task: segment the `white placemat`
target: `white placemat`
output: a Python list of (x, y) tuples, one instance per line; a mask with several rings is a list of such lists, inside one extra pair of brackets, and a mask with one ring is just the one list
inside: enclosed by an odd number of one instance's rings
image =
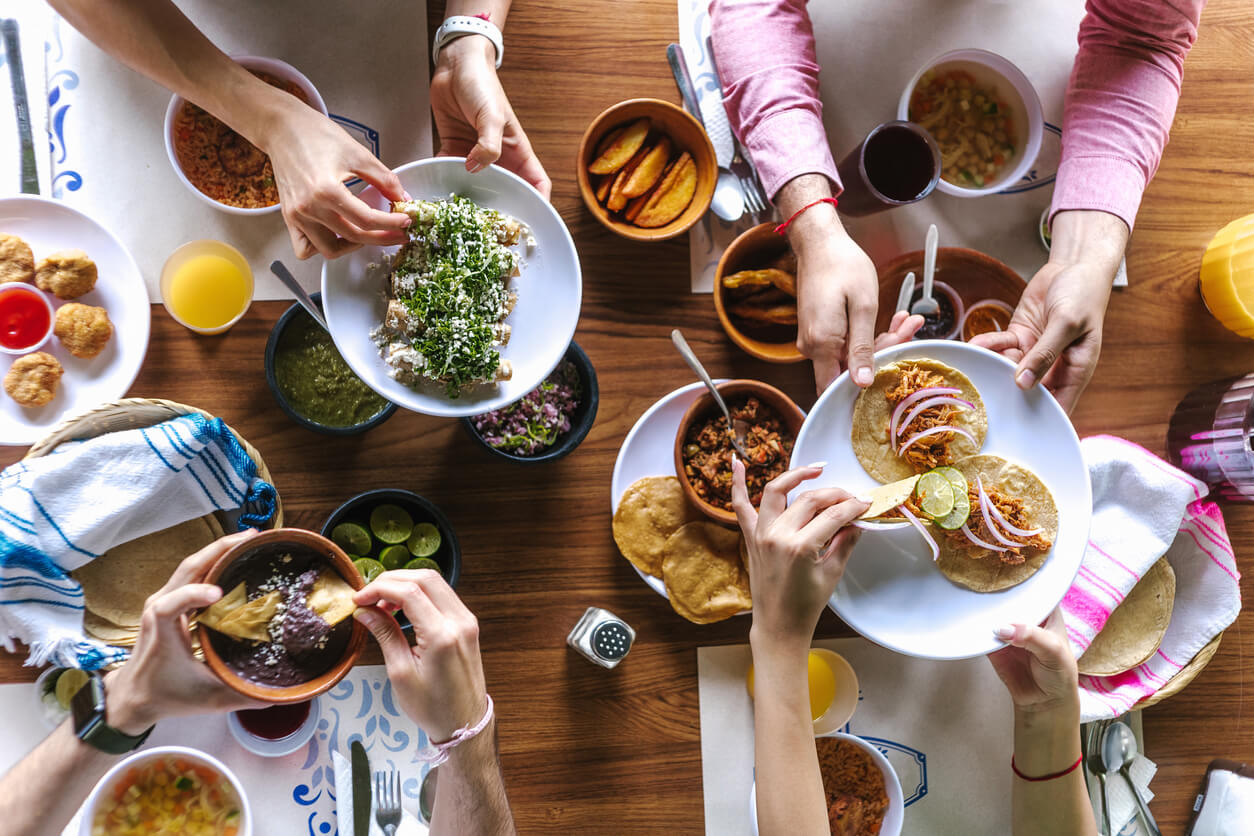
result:
[[(19, 41), (26, 85), (29, 113), (41, 195), (49, 195), (51, 186), (51, 156), (49, 150), (49, 108), (45, 45), (50, 31), (53, 14), (45, 3), (26, 0), (0, 0), (0, 18), (14, 18), (19, 24)], [(18, 194), (21, 190), (20, 145), (14, 109), (15, 102), (10, 82), (9, 56), (0, 40), (0, 195)]]
[[(337, 828), (334, 772), (331, 751), (346, 753), (353, 739), (362, 739), (373, 769), (398, 768), (404, 776), (402, 791), (407, 809), (416, 809), (418, 788), (425, 769), (412, 755), (427, 743), (422, 732), (396, 705), (384, 666), (358, 666), (336, 687), (319, 698), (321, 714), (317, 732), (307, 747), (281, 758), (261, 758), (242, 748), (229, 733), (225, 714), (170, 719), (159, 724), (144, 747), (179, 745), (200, 749), (220, 759), (237, 774), (247, 794), (255, 821), (263, 823), (257, 836), (331, 836)], [(50, 732), (38, 709), (33, 683), (0, 685), (0, 716), (4, 717), (4, 733), (0, 735), (0, 774), (9, 769)], [(64, 834), (78, 834), (74, 822)]]
[[(811, 2), (807, 6), (815, 31), (825, 125), (836, 163), (877, 124), (896, 118), (897, 101), (913, 74), (928, 61), (952, 49), (976, 47), (999, 53), (1017, 65), (1031, 81), (1040, 97), (1046, 122), (1041, 150), (1034, 168), (1014, 191), (970, 200), (935, 192), (922, 202), (861, 219), (842, 218), (849, 231), (874, 261), (881, 264), (899, 253), (922, 248), (928, 224), (938, 224), (941, 246), (971, 247), (998, 258), (1029, 280), (1047, 258), (1036, 229), (1041, 213), (1049, 205), (1060, 152), (1063, 95), (1077, 49), (1077, 32), (1084, 10), (1084, 0), (969, 0), (941, 3), (924, 0), (850, 0), (838, 3)], [(678, 0), (680, 38), (699, 97), (719, 96), (712, 62), (705, 44), (709, 33), (708, 0)], [(732, 226), (710, 216), (690, 231), (692, 292), (710, 292), (718, 258), (733, 238), (753, 223), (747, 218)]]
[[(1012, 722), (1011, 701), (988, 661), (982, 658), (940, 663), (897, 655), (861, 638), (819, 640), (813, 644), (844, 655), (858, 676), (860, 692), (857, 710), (844, 731), (866, 738), (885, 754), (898, 774), (906, 802), (904, 834), (1010, 833)], [(744, 681), (751, 657), (748, 645), (698, 648), (698, 663), (705, 831), (710, 836), (745, 836), (750, 833), (749, 796), (753, 779), (753, 731), (752, 706)]]
[[(248, 217), (225, 214), (202, 202), (177, 179), (164, 148), (163, 121), (171, 94), (159, 85), (119, 64), (58, 18), (52, 29), (48, 47), (48, 96), (58, 96), (51, 134), (54, 171), (50, 193), (93, 216), (116, 234), (132, 252), (146, 280), (151, 301), (158, 301), (159, 270), (172, 250), (191, 239), (216, 238), (236, 246), (250, 262), (256, 279), (256, 299), (278, 299), (291, 297), (267, 268), (276, 257), (284, 260), (308, 290), (318, 289), (321, 257), (298, 263), (280, 213)], [(320, 92), (334, 120), (391, 167), (432, 155), (432, 130), (429, 103), (429, 65), (425, 2), (302, 0), (260, 3), (255, 0), (176, 0), (183, 11), (224, 52), (281, 58), (303, 72)]]

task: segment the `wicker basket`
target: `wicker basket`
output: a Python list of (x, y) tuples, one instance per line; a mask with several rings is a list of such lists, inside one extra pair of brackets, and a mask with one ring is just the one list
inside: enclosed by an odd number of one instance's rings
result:
[[(213, 415), (197, 408), (167, 400), (131, 398), (101, 404), (89, 411), (65, 419), (29, 449), (25, 459), (45, 456), (65, 441), (98, 437), (109, 433), (152, 426), (183, 415), (197, 413), (211, 419)], [(257, 467), (258, 474), (264, 481), (274, 484), (272, 477), (259, 452), (232, 428), (228, 427)], [(269, 527), (281, 527), (283, 518), (282, 502), (276, 490), (275, 513)], [(214, 512), (210, 515), (223, 530), (227, 530), (228, 521), (224, 512)]]
[(1222, 631), (1202, 648), (1198, 652), (1184, 667), (1161, 688), (1155, 693), (1132, 707), (1136, 710), (1141, 710), (1152, 706), (1180, 692), (1204, 669), (1218, 650), (1223, 635)]

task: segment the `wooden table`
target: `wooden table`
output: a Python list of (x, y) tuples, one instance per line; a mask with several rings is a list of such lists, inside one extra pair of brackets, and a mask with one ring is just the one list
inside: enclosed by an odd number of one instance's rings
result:
[[(808, 407), (814, 396), (809, 366), (769, 366), (741, 354), (719, 331), (709, 297), (689, 294), (686, 238), (655, 246), (624, 241), (601, 228), (585, 210), (576, 191), (573, 161), (583, 127), (607, 105), (644, 95), (678, 101), (664, 57), (665, 44), (677, 39), (675, 0), (526, 1), (509, 18), (504, 84), (555, 184), (553, 199), (579, 246), (584, 273), (584, 308), (577, 336), (598, 370), (602, 396), (597, 423), (576, 454), (555, 463), (530, 468), (501, 463), (477, 447), (456, 423), (403, 412), (363, 438), (331, 439), (296, 428), (276, 409), (262, 374), (263, 343), (285, 303), (258, 303), (227, 336), (201, 339), (182, 329), (156, 306), (149, 358), (130, 395), (185, 401), (219, 414), (261, 450), (284, 498), (289, 524), (316, 529), (340, 501), (362, 490), (391, 486), (416, 490), (442, 506), (458, 529), (466, 559), (459, 591), (480, 618), (485, 667), (498, 707), (503, 765), (519, 828), (524, 833), (703, 833), (696, 655), (698, 645), (747, 642), (747, 618), (699, 628), (684, 621), (646, 587), (616, 551), (609, 528), (610, 473), (619, 445), (636, 418), (659, 396), (692, 379), (667, 339), (677, 324), (716, 375), (766, 378)], [(1186, 82), (1169, 149), (1145, 200), (1128, 256), (1130, 286), (1111, 300), (1101, 367), (1074, 417), (1080, 434), (1115, 433), (1162, 454), (1169, 411), (1192, 385), (1254, 369), (1254, 346), (1225, 332), (1206, 312), (1196, 287), (1201, 254), (1211, 235), (1230, 219), (1254, 210), (1254, 168), (1248, 133), (1248, 44), (1254, 40), (1254, 12), (1241, 0), (1211, 0), (1186, 71)], [(1228, 632), (1215, 659), (1186, 691), (1145, 713), (1148, 754), (1159, 764), (1153, 809), (1165, 833), (1182, 833), (1202, 773), (1213, 756), (1254, 762), (1254, 723), (1244, 718), (1246, 656), (1254, 656), (1254, 615), (1247, 611)], [(565, 635), (588, 605), (606, 606), (640, 631), (630, 657), (612, 673), (594, 667), (565, 648)], [(1247, 505), (1224, 508), (1239, 559), (1254, 553), (1254, 514)], [(0, 681), (32, 680), (36, 672), (20, 667), (21, 657), (0, 655)], [(820, 623), (819, 636), (848, 635), (848, 630), (829, 612)], [(24, 450), (0, 449), (0, 466), (16, 461)], [(1254, 594), (1254, 568), (1247, 567), (1245, 594)]]

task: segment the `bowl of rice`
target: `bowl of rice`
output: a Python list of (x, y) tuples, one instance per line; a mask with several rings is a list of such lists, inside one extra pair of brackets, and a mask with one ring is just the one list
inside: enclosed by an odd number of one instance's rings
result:
[(595, 420), (599, 399), (599, 392), (595, 369), (581, 347), (572, 340), (561, 361), (539, 386), (517, 401), (489, 412), (464, 418), (463, 425), (471, 437), (491, 453), (508, 460), (523, 463), (551, 461), (568, 455), (584, 440)]

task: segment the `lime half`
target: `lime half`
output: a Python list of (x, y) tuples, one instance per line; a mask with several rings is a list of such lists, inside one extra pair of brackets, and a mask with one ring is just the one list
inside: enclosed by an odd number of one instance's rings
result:
[(409, 537), (413, 529), (413, 520), (411, 516), (404, 508), (391, 504), (383, 504), (375, 507), (370, 516), (370, 527), (376, 538), (388, 544), (404, 543)]
[(947, 516), (955, 507), (955, 492), (950, 482), (944, 475), (933, 470), (923, 474), (916, 485), (915, 492), (921, 510), (930, 519), (935, 520)]
[(411, 558), (409, 551), (404, 545), (397, 544), (385, 547), (381, 552), (379, 556), (379, 562), (388, 570), (394, 570), (402, 568)]
[(89, 680), (88, 674), (78, 669), (67, 669), (57, 677), (54, 691), (57, 702), (64, 709), (69, 710), (72, 698)]
[(378, 561), (371, 558), (360, 558), (352, 562), (367, 583), (372, 581), (385, 571), (384, 565)]
[(433, 523), (425, 522), (417, 525), (408, 539), (408, 549), (414, 557), (423, 558), (433, 555), (440, 547), (442, 540), (439, 530)]
[(958, 529), (968, 521), (970, 510), (970, 504), (968, 492), (968, 483), (965, 476), (960, 471), (953, 467), (946, 466), (937, 468), (934, 472), (941, 474), (950, 482), (954, 495), (954, 506), (950, 513), (934, 521), (941, 529), (952, 530)]
[(441, 571), (439, 564), (435, 561), (428, 557), (420, 557), (412, 560), (407, 563), (404, 568), (408, 570), (412, 570), (429, 569), (437, 572)]
[(346, 522), (336, 525), (331, 532), (331, 540), (346, 552), (355, 555), (364, 555), (369, 553), (373, 544), (370, 534), (365, 527), (355, 523)]

